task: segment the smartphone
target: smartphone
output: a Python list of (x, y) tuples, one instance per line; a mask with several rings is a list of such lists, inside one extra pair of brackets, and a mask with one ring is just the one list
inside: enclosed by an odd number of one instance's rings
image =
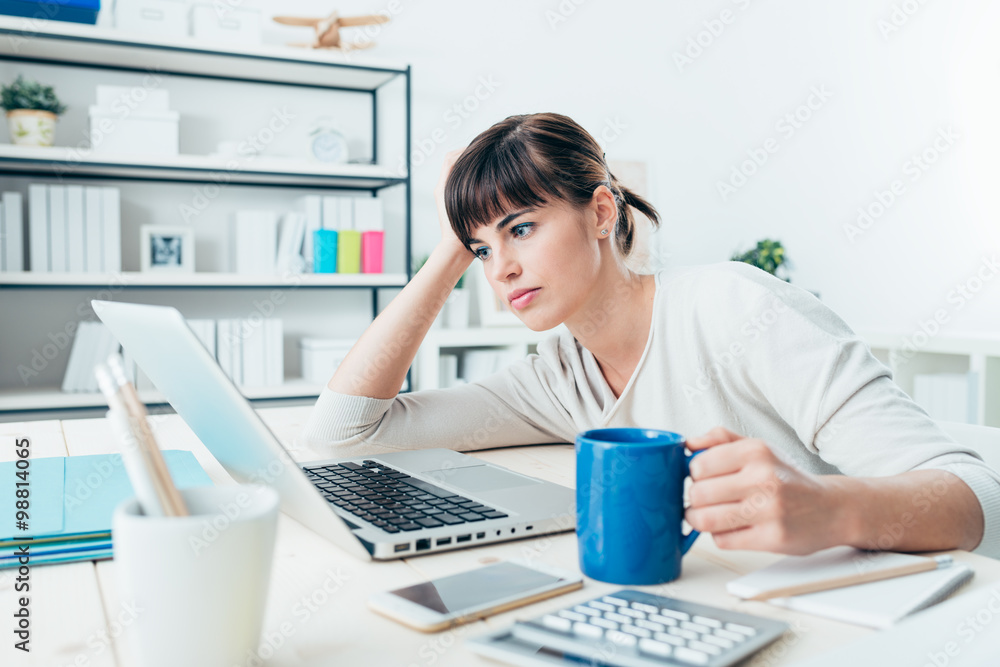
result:
[(535, 564), (528, 565), (512, 561), (505, 561), (408, 587), (374, 594), (369, 599), (369, 606), (375, 611), (415, 629), (426, 632), (433, 632), (481, 618), (580, 588), (583, 584), (582, 576)]

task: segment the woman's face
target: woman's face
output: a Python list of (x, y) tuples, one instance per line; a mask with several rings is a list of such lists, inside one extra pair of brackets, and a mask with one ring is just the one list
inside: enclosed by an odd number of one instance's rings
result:
[(552, 328), (568, 320), (585, 305), (599, 276), (601, 265), (600, 213), (597, 206), (579, 210), (561, 201), (540, 207), (515, 211), (489, 225), (477, 229), (470, 247), (473, 252), (483, 263), (485, 275), (496, 296), (532, 330), (541, 331)]

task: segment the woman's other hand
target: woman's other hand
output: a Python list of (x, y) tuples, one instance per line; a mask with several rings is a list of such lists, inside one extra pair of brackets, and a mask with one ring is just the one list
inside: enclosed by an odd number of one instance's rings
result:
[(454, 244), (464, 248), (464, 246), (452, 229), (447, 213), (445, 205), (445, 188), (448, 177), (454, 165), (458, 158), (462, 153), (463, 149), (446, 152), (438, 183), (435, 188), (435, 199), (437, 207), (442, 236), (442, 243)]
[(691, 451), (704, 450), (690, 465), (692, 484), (685, 518), (694, 529), (711, 534), (718, 547), (725, 549), (752, 549), (795, 555), (805, 555), (840, 543), (844, 504), (828, 477), (805, 473), (781, 461), (762, 440), (744, 437), (718, 426), (703, 436), (689, 439), (686, 444)]

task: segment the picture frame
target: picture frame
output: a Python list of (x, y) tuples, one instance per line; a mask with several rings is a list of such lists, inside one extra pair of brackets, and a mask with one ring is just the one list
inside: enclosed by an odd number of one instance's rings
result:
[(507, 305), (498, 299), (482, 271), (474, 271), (470, 273), (476, 288), (477, 310), (481, 327), (524, 326), (516, 314), (509, 309)]
[(166, 272), (193, 273), (195, 269), (195, 242), (193, 229), (189, 227), (160, 225), (142, 225), (140, 229), (140, 266), (142, 272)]

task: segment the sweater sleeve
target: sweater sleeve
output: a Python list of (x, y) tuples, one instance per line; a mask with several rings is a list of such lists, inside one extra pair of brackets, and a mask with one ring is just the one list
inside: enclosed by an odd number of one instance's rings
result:
[[(771, 325), (749, 351), (745, 382), (754, 386), (794, 430), (806, 448), (846, 474), (854, 476), (886, 476), (919, 469), (941, 469), (952, 473), (968, 485), (981, 504), (985, 523), (983, 537), (975, 552), (1000, 559), (1000, 475), (971, 448), (961, 445), (948, 435), (892, 381), (891, 371), (871, 354), (869, 347), (834, 312), (806, 292), (781, 283), (749, 300), (758, 315), (769, 309), (775, 314)], [(913, 513), (916, 517), (929, 510), (935, 498), (941, 496), (947, 489), (928, 489), (913, 499)]]
[(553, 379), (545, 361), (537, 355), (530, 356), (481, 381), (446, 389), (420, 391), (402, 394), (390, 399), (379, 399), (343, 394), (324, 388), (299, 436), (300, 442), (313, 448), (328, 451), (331, 456), (361, 456), (395, 450), (441, 447), (462, 451), (521, 445), (572, 442), (575, 431), (564, 409), (559, 404), (553, 386)]

